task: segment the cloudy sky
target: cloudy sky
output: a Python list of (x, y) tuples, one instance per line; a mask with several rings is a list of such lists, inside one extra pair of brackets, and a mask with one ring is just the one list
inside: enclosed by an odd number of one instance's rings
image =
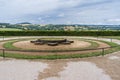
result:
[(120, 0), (0, 0), (0, 22), (15, 23), (26, 22), (30, 22), (36, 24), (120, 24)]

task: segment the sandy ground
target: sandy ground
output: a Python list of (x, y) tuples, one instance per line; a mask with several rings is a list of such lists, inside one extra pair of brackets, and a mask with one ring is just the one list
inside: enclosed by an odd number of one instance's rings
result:
[(32, 62), (25, 60), (15, 60), (11, 59), (13, 60), (4, 60), (0, 61), (0, 80), (37, 80), (37, 76), (39, 75), (39, 72), (43, 72), (44, 69), (48, 67), (49, 66), (45, 63), (39, 62), (34, 62), (30, 61)]
[(45, 72), (40, 74), (38, 80), (120, 80), (120, 52), (115, 52), (117, 53), (110, 54), (103, 57), (102, 56), (96, 57), (87, 58), (79, 59), (73, 59), (59, 60), (51, 61), (47, 61), (49, 65), (49, 68), (45, 69)]
[(91, 45), (89, 42), (81, 41), (74, 40), (74, 43), (68, 44), (69, 45), (60, 44), (57, 46), (48, 46), (47, 44), (41, 45), (35, 45), (34, 43), (30, 43), (29, 39), (28, 41), (22, 41), (14, 43), (13, 45), (19, 48), (25, 49), (29, 49), (40, 50), (53, 50), (57, 49), (58, 50), (68, 49), (72, 49), (76, 48), (74, 49), (79, 48), (83, 48), (87, 47)]
[(103, 73), (104, 71), (96, 66), (95, 64), (89, 62), (85, 62), (79, 61), (81, 62), (71, 62), (67, 63), (67, 67), (64, 67), (65, 70), (58, 73), (59, 77), (50, 77), (43, 80), (111, 80), (110, 76), (107, 75)]
[[(31, 41), (22, 41), (14, 43), (13, 45), (16, 47), (24, 49), (28, 49), (41, 50), (56, 50), (54, 49), (58, 50), (62, 50), (71, 49), (75, 49), (80, 48), (78, 49), (88, 47), (91, 45), (89, 42), (82, 41), (74, 40), (74, 43), (73, 43), (69, 45), (62, 45), (62, 44), (57, 46), (53, 46), (43, 45), (35, 45), (32, 43), (29, 42)], [(98, 41), (93, 41), (99, 44), (99, 47), (97, 48), (108, 47), (110, 46), (106, 44)]]

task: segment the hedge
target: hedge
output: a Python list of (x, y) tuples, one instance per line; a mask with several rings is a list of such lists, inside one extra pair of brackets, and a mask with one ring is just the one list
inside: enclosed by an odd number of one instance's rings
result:
[(120, 31), (0, 31), (0, 36), (120, 36)]

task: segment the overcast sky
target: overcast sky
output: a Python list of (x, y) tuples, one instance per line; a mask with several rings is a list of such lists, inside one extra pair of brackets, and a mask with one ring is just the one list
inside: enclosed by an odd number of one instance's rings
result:
[(120, 24), (120, 0), (0, 0), (0, 22), (15, 23), (26, 22), (30, 22), (36, 24), (36, 23), (39, 24)]

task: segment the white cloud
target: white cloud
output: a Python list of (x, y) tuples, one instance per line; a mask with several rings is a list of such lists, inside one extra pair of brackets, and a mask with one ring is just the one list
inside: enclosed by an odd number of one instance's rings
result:
[(15, 15), (20, 16), (18, 15), (33, 14), (43, 14), (48, 12), (52, 10), (55, 10), (61, 8), (69, 8), (74, 7), (79, 5), (83, 5), (85, 3), (100, 2), (100, 0), (96, 0), (98, 1), (94, 0), (90, 1), (80, 0), (34, 0), (36, 1), (32, 0), (2, 0), (0, 1), (2, 5), (1, 4), (0, 10), (2, 10), (1, 14), (4, 15), (9, 15), (7, 16), (11, 15), (9, 16), (13, 15), (11, 16)]
[(119, 22), (120, 17), (119, 12), (120, 14), (120, 7), (119, 9), (120, 1), (118, 0), (88, 0), (90, 1), (86, 0), (0, 0), (0, 11), (1, 9), (0, 16), (0, 22), (15, 22), (22, 21), (20, 22), (26, 21), (30, 22), (29, 21), (38, 23), (42, 22), (47, 23), (83, 23), (87, 24), (94, 23), (106, 23)]
[(120, 22), (120, 19), (109, 19), (106, 21), (113, 22)]
[(41, 16), (40, 18), (39, 16), (38, 20), (42, 20)]
[[(18, 15), (33, 14), (40, 14), (46, 11), (48, 11), (56, 9), (58, 5), (58, 0), (34, 0), (36, 1), (32, 0), (13, 0), (6, 2), (6, 4), (4, 5), (5, 6), (0, 8), (2, 11), (3, 15), (6, 14), (7, 15), (11, 15), (9, 16), (14, 15)], [(5, 13), (6, 12), (8, 13)]]
[(66, 14), (62, 13), (57, 16), (59, 17), (64, 17), (65, 15)]

